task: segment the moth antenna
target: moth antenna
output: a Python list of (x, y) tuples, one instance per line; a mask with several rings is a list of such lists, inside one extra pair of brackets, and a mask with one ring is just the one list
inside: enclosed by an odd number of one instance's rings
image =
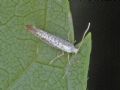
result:
[(89, 21), (88, 26), (84, 33), (81, 41), (85, 38), (85, 36), (88, 31), (90, 27), (90, 23)]
[(83, 35), (82, 39), (80, 43), (80, 45), (78, 49), (79, 50), (81, 46), (86, 34), (88, 31), (90, 27), (90, 23), (89, 21), (88, 26)]

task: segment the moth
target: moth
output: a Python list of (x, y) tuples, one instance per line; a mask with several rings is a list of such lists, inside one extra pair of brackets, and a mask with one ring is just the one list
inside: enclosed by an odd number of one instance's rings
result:
[[(64, 51), (63, 53), (58, 56), (57, 56), (51, 60), (49, 64), (53, 63), (53, 61), (60, 57), (64, 55), (64, 52), (71, 53), (77, 53), (78, 52), (82, 42), (84, 39), (84, 38), (90, 27), (90, 23), (89, 21), (88, 26), (83, 35), (79, 48), (76, 48), (73, 43), (69, 42), (69, 41), (59, 37), (47, 32), (42, 30), (43, 29), (39, 29), (34, 26), (30, 25), (26, 25), (27, 30), (31, 32), (32, 34), (40, 39), (47, 44), (51, 46), (61, 50)], [(66, 71), (63, 77), (63, 79), (68, 72), (68, 69), (66, 69)], [(69, 55), (68, 53), (68, 55), (68, 60), (70, 66)]]
[[(28, 31), (29, 31), (35, 36), (39, 38), (44, 42), (49, 45), (56, 48), (68, 53), (77, 53), (79, 50), (79, 48), (76, 48), (73, 43), (70, 43), (69, 41), (59, 37), (47, 32), (42, 30), (43, 29), (39, 29), (34, 26), (30, 25), (26, 25)], [(89, 29), (90, 25), (90, 21), (88, 24), (88, 25), (87, 29), (86, 29), (84, 34), (82, 40), (84, 39), (85, 35)]]

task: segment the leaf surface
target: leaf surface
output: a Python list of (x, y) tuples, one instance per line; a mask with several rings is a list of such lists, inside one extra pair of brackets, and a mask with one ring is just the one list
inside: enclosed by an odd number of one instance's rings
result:
[[(35, 25), (35, 26), (55, 35), (61, 37), (65, 39), (68, 39), (68, 35), (71, 42), (75, 42), (73, 40), (73, 31), (68, 1), (66, 0), (0, 0), (0, 90), (85, 90), (87, 82), (87, 76), (91, 46), (91, 36), (92, 35), (88, 34), (80, 49), (79, 53), (75, 55), (74, 54), (70, 54), (70, 59), (71, 65), (68, 64), (67, 57), (67, 53), (63, 56), (51, 64), (48, 63), (54, 58), (62, 52), (45, 44), (37, 38), (30, 33), (26, 31), (25, 26), (25, 25), (30, 24)], [(64, 78), (63, 77), (66, 71), (69, 71)]]

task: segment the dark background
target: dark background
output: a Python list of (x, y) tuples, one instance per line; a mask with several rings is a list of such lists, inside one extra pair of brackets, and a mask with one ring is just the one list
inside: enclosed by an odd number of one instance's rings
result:
[(120, 0), (72, 0), (70, 1), (74, 27), (75, 33), (75, 38), (77, 41), (78, 42), (80, 41), (84, 31), (86, 28), (88, 24), (88, 22), (91, 22), (90, 32), (92, 32), (92, 50), (90, 64), (89, 73), (88, 86), (88, 90), (120, 90), (120, 32), (119, 34), (120, 28)]

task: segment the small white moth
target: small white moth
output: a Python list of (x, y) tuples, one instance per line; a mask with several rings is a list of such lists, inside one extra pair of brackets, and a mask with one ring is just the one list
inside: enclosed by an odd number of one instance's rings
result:
[[(77, 53), (79, 50), (79, 48), (77, 48), (74, 46), (75, 45), (66, 40), (51, 34), (40, 29), (38, 29), (35, 27), (31, 25), (26, 25), (28, 31), (29, 31), (34, 35), (41, 39), (41, 40), (49, 45), (61, 50), (68, 53)], [(90, 23), (89, 23), (87, 28), (83, 36), (83, 39), (86, 33), (89, 29), (90, 25)]]

